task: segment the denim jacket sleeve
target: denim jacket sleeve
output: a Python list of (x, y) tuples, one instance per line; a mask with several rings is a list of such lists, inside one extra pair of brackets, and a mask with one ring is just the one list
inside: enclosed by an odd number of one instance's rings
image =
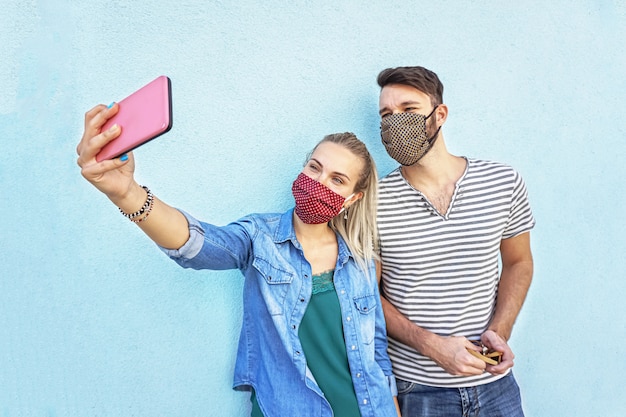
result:
[[(221, 270), (232, 269), (242, 269), (248, 263), (254, 231), (254, 227), (245, 227), (251, 223), (243, 219), (235, 223), (220, 227), (199, 221), (184, 211), (180, 210), (187, 219), (189, 226), (190, 237), (182, 247), (174, 250), (160, 247), (163, 252), (184, 268)], [(210, 246), (210, 250), (202, 250), (206, 245)]]

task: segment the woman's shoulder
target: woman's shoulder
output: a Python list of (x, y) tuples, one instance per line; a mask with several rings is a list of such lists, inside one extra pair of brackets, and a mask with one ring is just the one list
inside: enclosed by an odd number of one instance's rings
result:
[(275, 241), (282, 241), (290, 238), (294, 235), (293, 226), (293, 217), (292, 219), (293, 208), (283, 213), (252, 213), (245, 216), (234, 222), (240, 224), (243, 228), (252, 229), (253, 234), (260, 233), (271, 236)]

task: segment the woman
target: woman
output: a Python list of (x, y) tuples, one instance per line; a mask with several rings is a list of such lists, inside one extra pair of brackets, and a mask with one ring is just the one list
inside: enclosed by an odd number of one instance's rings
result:
[(377, 177), (374, 163), (364, 144), (351, 133), (327, 135), (315, 148), (292, 186), (296, 207), (283, 214), (252, 214), (223, 227), (212, 226), (167, 205), (134, 180), (134, 159), (132, 154), (97, 163), (95, 157), (102, 147), (121, 133), (120, 125), (101, 132), (103, 124), (118, 111), (119, 105), (96, 106), (86, 114), (84, 135), (77, 147), (78, 161), (83, 176), (118, 206), (123, 215), (135, 223), (175, 261), (185, 268), (204, 269), (239, 269), (245, 277), (244, 292), (244, 313), (234, 377), (234, 389), (251, 391), (252, 416), (278, 417), (293, 416), (396, 416), (395, 383), (387, 353), (386, 332), (374, 267), (376, 231), (374, 220)]

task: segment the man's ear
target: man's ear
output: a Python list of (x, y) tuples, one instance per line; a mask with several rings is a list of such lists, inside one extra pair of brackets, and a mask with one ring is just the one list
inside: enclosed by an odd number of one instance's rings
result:
[(443, 104), (441, 104), (436, 108), (435, 113), (435, 118), (437, 125), (438, 126), (442, 126), (445, 122), (447, 119), (448, 113), (448, 109), (447, 105)]

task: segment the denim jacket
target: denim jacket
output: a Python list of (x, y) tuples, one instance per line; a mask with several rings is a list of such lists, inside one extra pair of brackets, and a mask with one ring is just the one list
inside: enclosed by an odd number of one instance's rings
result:
[[(265, 417), (284, 417), (288, 416), (325, 417), (334, 416), (330, 406), (308, 368), (298, 334), (298, 329), (312, 294), (311, 268), (295, 235), (292, 210), (282, 214), (253, 214), (222, 227), (200, 222), (184, 212), (189, 222), (190, 238), (179, 250), (162, 250), (184, 268), (223, 270), (240, 269), (245, 277), (243, 296), (244, 310), (235, 368), (233, 388), (240, 390), (255, 390), (258, 402)], [(339, 251), (334, 276), (334, 282), (341, 309), (344, 334), (350, 370), (362, 417), (390, 417), (397, 416), (392, 396), (397, 394), (390, 361), (387, 354), (387, 336), (374, 265), (370, 265), (370, 276), (366, 277), (358, 268), (344, 240), (337, 234)]]

